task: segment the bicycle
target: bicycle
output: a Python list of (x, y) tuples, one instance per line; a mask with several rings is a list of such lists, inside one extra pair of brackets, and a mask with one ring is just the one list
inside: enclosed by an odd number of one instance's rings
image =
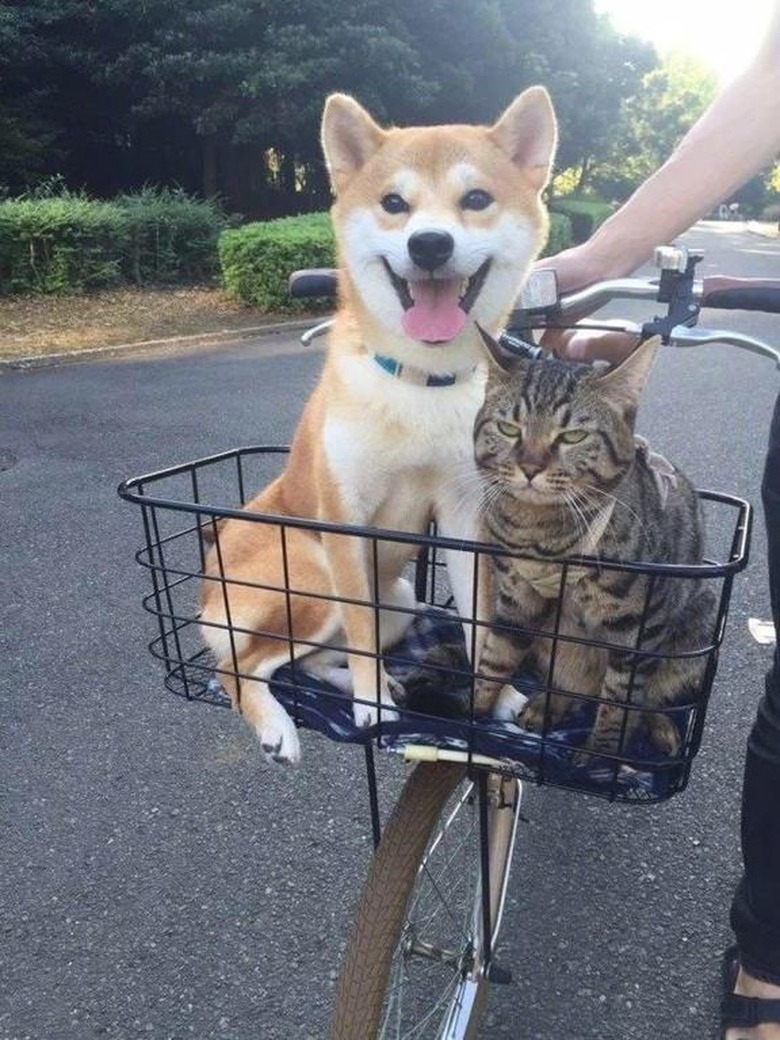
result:
[[(385, 655), (385, 666), (407, 681), (409, 697), (396, 721), (383, 719), (370, 731), (354, 729), (349, 695), (305, 671), (305, 660), (293, 659), (275, 675), (273, 690), (298, 724), (364, 747), (368, 796), (375, 850), (341, 972), (332, 1028), (333, 1040), (431, 1036), (441, 1040), (474, 1040), (490, 986), (508, 982), (512, 975), (495, 957), (525, 782), (557, 786), (621, 802), (654, 805), (684, 790), (699, 746), (735, 575), (747, 565), (752, 510), (745, 500), (714, 492), (699, 492), (726, 545), (722, 558), (687, 567), (587, 559), (560, 561), (561, 591), (572, 567), (610, 567), (679, 580), (706, 580), (718, 591), (719, 610), (710, 641), (694, 650), (704, 663), (701, 684), (688, 701), (667, 709), (682, 734), (681, 754), (664, 761), (641, 747), (622, 746), (585, 769), (571, 760), (583, 723), (558, 731), (546, 726), (541, 735), (525, 735), (514, 725), (475, 716), (469, 698), (474, 672), (463, 646), (443, 661), (426, 656), (431, 644), (458, 648), (462, 622), (447, 611), (449, 596), (440, 556), (445, 548), (466, 554), (476, 571), (499, 551), (488, 543), (454, 544), (432, 532), (416, 535), (252, 514), (251, 521), (277, 526), (284, 556), (288, 527), (306, 527), (363, 539), (373, 556), (381, 540), (402, 541), (416, 549), (415, 584), (418, 603), (406, 643)], [(150, 571), (152, 590), (143, 604), (157, 619), (158, 632), (149, 649), (165, 663), (167, 688), (189, 699), (229, 706), (198, 635), (197, 604), (191, 593), (200, 581), (206, 547), (219, 541), (219, 522), (228, 517), (248, 518), (240, 508), (258, 485), (255, 468), (283, 457), (283, 447), (241, 448), (123, 482), (118, 493), (141, 508), (146, 538), (137, 560)], [(678, 248), (658, 251), (659, 279), (622, 279), (559, 300), (555, 284), (543, 274), (529, 284), (501, 339), (506, 349), (542, 357), (531, 330), (565, 323), (567, 317), (618, 299), (654, 300), (666, 305), (666, 313), (645, 323), (640, 333), (679, 347), (721, 341), (780, 360), (773, 347), (743, 335), (696, 328), (701, 306), (780, 312), (780, 289), (747, 282), (697, 282), (694, 269), (701, 256)], [(379, 816), (375, 748), (389, 750), (415, 765), (383, 830)], [(333, 271), (301, 272), (292, 281), (296, 295), (330, 296), (335, 290)], [(518, 677), (514, 685), (540, 686), (539, 678)], [(324, 323), (303, 336), (308, 343), (328, 325)], [(283, 591), (287, 597), (301, 594), (287, 579)], [(445, 706), (431, 711), (431, 691)], [(548, 694), (555, 689), (551, 673), (543, 687)], [(471, 633), (484, 622), (472, 616)], [(554, 644), (568, 637), (550, 632)], [(624, 711), (639, 711), (628, 699)]]

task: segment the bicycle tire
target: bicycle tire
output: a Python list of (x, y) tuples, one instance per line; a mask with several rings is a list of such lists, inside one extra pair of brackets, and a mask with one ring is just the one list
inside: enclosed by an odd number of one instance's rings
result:
[[(482, 909), (479, 882), (479, 833), (468, 833), (479, 814), (462, 764), (448, 763), (419, 763), (407, 780), (387, 826), (368, 873), (341, 972), (331, 1031), (331, 1040), (400, 1040), (405, 1036), (455, 1040), (474, 1040), (483, 1014), (489, 983), (483, 972), (484, 946), (481, 936)], [(510, 784), (516, 793), (503, 812), (489, 811), (488, 821), (490, 857), (492, 941), (496, 940), (518, 815), (520, 792), (518, 781), (490, 774), (493, 791), (505, 792)], [(443, 918), (452, 917), (453, 929), (463, 928), (465, 912), (470, 922), (456, 941), (462, 943), (459, 954), (419, 939), (411, 916), (417, 908), (419, 891), (430, 886), (443, 906)], [(449, 864), (455, 862), (451, 846), (458, 841), (463, 826), (470, 867), (456, 875), (465, 879), (462, 908), (445, 905), (455, 898), (451, 887), (437, 889), (432, 879), (432, 858), (450, 857)], [(413, 971), (427, 1009), (401, 1005), (393, 984), (405, 985), (407, 971)], [(442, 976), (429, 989), (426, 971)], [(437, 997), (437, 983), (444, 997)], [(426, 918), (426, 927), (436, 929)]]

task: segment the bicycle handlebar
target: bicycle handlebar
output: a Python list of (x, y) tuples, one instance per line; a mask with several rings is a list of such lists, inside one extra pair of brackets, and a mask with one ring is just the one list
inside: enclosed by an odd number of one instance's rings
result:
[[(696, 306), (702, 308), (761, 311), (767, 313), (780, 313), (780, 279), (758, 279), (712, 276), (701, 280), (693, 280), (691, 287), (691, 302)], [(512, 317), (544, 312), (563, 314), (589, 313), (617, 299), (634, 299), (659, 300), (660, 282), (657, 278), (628, 278), (598, 282), (588, 288), (558, 297), (556, 303), (541, 307), (526, 307), (523, 292), (519, 300), (520, 305), (512, 313)]]
[(291, 295), (296, 298), (313, 298), (336, 297), (338, 282), (338, 273), (336, 269), (326, 268), (316, 268), (296, 271), (290, 275), (288, 285)]
[[(746, 334), (729, 330), (695, 327), (701, 308), (761, 311), (767, 313), (780, 313), (780, 280), (713, 276), (700, 280), (693, 278), (695, 265), (702, 259), (703, 254), (676, 247), (663, 247), (656, 251), (655, 263), (662, 271), (659, 279), (631, 278), (603, 281), (577, 292), (560, 296), (548, 285), (540, 294), (547, 299), (539, 300), (540, 290), (532, 285), (521, 292), (520, 307), (513, 311), (508, 324), (510, 330), (529, 326), (528, 316), (538, 319), (543, 326), (552, 324), (562, 316), (589, 313), (617, 299), (635, 299), (654, 300), (667, 305), (667, 314), (645, 323), (640, 330), (641, 339), (660, 334), (665, 345), (688, 347), (718, 342), (735, 346), (772, 359), (780, 370), (780, 352), (769, 344)], [(551, 273), (541, 269), (542, 280)]]
[[(734, 345), (753, 353), (772, 358), (780, 369), (780, 352), (765, 342), (738, 332), (695, 327), (701, 308), (757, 311), (780, 314), (780, 280), (711, 276), (700, 280), (694, 278), (694, 268), (704, 254), (675, 246), (656, 249), (655, 264), (662, 270), (659, 278), (630, 277), (599, 282), (575, 292), (559, 296), (554, 269), (535, 268), (523, 287), (516, 307), (511, 313), (502, 340), (511, 350), (534, 354), (543, 352), (526, 341), (526, 334), (534, 329), (554, 326), (567, 316), (582, 317), (615, 300), (652, 300), (666, 305), (668, 311), (641, 326), (641, 338), (660, 334), (664, 343), (680, 347), (686, 347), (718, 342)], [(338, 274), (334, 269), (314, 269), (294, 272), (289, 281), (291, 294), (297, 297), (327, 297), (336, 295)], [(302, 336), (306, 344), (327, 330), (331, 322), (323, 322)]]
[(772, 279), (758, 279), (736, 278), (721, 276), (714, 276), (703, 279), (701, 307), (761, 311), (771, 313), (780, 313), (780, 280)]

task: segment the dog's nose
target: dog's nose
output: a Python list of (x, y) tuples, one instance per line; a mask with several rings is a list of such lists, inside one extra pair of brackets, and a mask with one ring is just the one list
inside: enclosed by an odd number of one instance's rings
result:
[(452, 235), (447, 232), (430, 230), (416, 232), (409, 237), (408, 244), (409, 254), (415, 265), (427, 271), (431, 272), (448, 261), (453, 254), (455, 244)]

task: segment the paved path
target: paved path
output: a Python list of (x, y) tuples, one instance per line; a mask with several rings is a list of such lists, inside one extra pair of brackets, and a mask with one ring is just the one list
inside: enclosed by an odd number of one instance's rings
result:
[[(114, 494), (125, 476), (243, 444), (285, 442), (320, 366), (320, 354), (298, 351), (294, 341), (260, 341), (203, 353), (119, 360), (0, 375), (0, 613), (3, 833), (0, 842), (0, 1040), (39, 1040), (227, 1038), (236, 1040), (323, 1040), (341, 946), (371, 844), (359, 753), (304, 734), (304, 764), (294, 773), (266, 767), (243, 726), (226, 711), (187, 705), (162, 691), (160, 670), (143, 648), (154, 632), (139, 606), (145, 580), (131, 556), (141, 537), (140, 517)], [(768, 612), (760, 523), (750, 572), (738, 585), (728, 642), (702, 751), (688, 792), (654, 810), (614, 807), (546, 789), (530, 793), (517, 870), (511, 888), (502, 961), (516, 968), (517, 983), (497, 992), (483, 1036), (530, 1040), (687, 1040), (714, 1035), (718, 958), (728, 939), (727, 906), (738, 869), (738, 793), (743, 748), (768, 654), (748, 638), (745, 620)], [(705, 353), (664, 353), (642, 411), (642, 428), (701, 484), (757, 497), (763, 443), (778, 379), (767, 362), (716, 348)], [(779, 246), (726, 225), (691, 236), (708, 249), (708, 263), (730, 254), (734, 273), (776, 274)], [(768, 338), (777, 329), (777, 319), (742, 315), (721, 320)], [(399, 769), (387, 762), (381, 779), (385, 800), (397, 785)]]

